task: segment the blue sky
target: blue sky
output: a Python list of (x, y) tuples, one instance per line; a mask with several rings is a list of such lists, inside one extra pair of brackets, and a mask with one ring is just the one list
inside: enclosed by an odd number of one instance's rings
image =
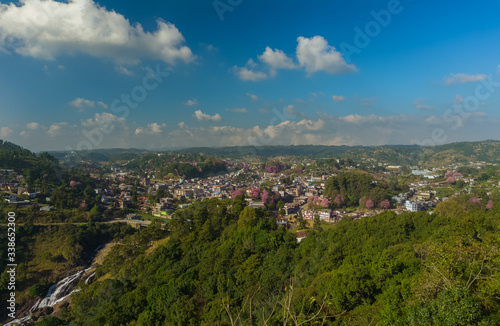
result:
[[(484, 1), (479, 4), (468, 1), (443, 1), (436, 3), (412, 0), (366, 1), (313, 1), (306, 4), (296, 1), (242, 1), (238, 0), (145, 2), (75, 0), (71, 2), (26, 0), (16, 3), (0, 0), (0, 139), (10, 140), (34, 151), (122, 147), (161, 148), (208, 146), (329, 144), (333, 145), (436, 144), (467, 140), (499, 139), (500, 69), (500, 22), (497, 17), (500, 7), (499, 1)], [(150, 71), (159, 71), (155, 78)]]

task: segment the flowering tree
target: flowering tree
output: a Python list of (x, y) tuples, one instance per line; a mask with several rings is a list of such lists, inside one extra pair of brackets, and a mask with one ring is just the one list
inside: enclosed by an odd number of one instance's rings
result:
[(78, 182), (73, 180), (71, 181), (70, 182), (70, 187), (74, 187), (78, 185), (79, 184), (81, 183)]
[(474, 197), (470, 199), (470, 202), (476, 204), (480, 204), (481, 202), (481, 200), (476, 197)]
[(456, 182), (456, 178), (451, 176), (447, 178), (446, 182), (450, 183), (451, 184)]
[(279, 165), (267, 166), (265, 168), (265, 172), (270, 173), (279, 173), (282, 169), (283, 168), (282, 165), (278, 164)]
[(334, 200), (334, 203), (338, 206), (342, 205), (344, 203), (344, 199), (341, 195), (337, 195)]
[(252, 189), (251, 192), (251, 196), (255, 198), (259, 198), (260, 196), (260, 192), (259, 190), (261, 189)]
[(374, 203), (371, 199), (367, 199), (369, 200), (366, 200), (365, 205), (366, 208), (371, 209), (374, 207)]
[(264, 189), (262, 193), (260, 194), (262, 202), (267, 203), (269, 199), (269, 195), (268, 191)]
[(492, 200), (491, 200), (487, 203), (486, 208), (486, 209), (491, 210), (493, 208), (493, 204), (494, 204)]
[(238, 190), (233, 191), (231, 195), (231, 198), (234, 199), (235, 197), (243, 194), (243, 191), (240, 189), (236, 189)]
[(380, 208), (385, 209), (389, 209), (391, 205), (389, 199), (388, 201), (387, 199), (383, 201), (379, 204)]
[(321, 206), (328, 208), (330, 203), (328, 197), (324, 197), (322, 201), (321, 202)]

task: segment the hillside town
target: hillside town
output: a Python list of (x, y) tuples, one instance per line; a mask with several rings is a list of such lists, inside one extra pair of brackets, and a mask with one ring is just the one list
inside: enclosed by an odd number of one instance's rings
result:
[[(373, 178), (372, 185), (393, 179), (405, 181), (399, 193), (385, 194), (385, 200), (375, 203), (369, 198), (358, 205), (345, 205), (341, 193), (332, 198), (326, 192), (328, 180), (336, 178), (339, 174), (368, 173), (359, 169), (359, 165), (352, 162), (343, 162), (344, 166), (328, 173), (327, 169), (318, 169), (315, 161), (307, 160), (303, 162), (280, 158), (271, 160), (273, 165), (226, 159), (224, 163), (227, 169), (212, 175), (191, 178), (172, 173), (160, 177), (158, 170), (148, 169), (141, 174), (127, 167), (127, 162), (96, 167), (93, 163), (87, 162), (82, 165), (96, 184), (104, 186), (92, 188), (93, 197), (98, 198), (93, 207), (99, 219), (110, 218), (113, 210), (115, 218), (142, 220), (159, 219), (165, 221), (172, 218), (177, 210), (186, 208), (195, 201), (206, 199), (233, 200), (240, 195), (248, 206), (267, 211), (269, 217), (273, 217), (280, 226), (289, 226), (296, 223), (298, 217), (311, 221), (315, 219), (330, 223), (334, 223), (346, 219), (360, 219), (375, 215), (385, 210), (391, 210), (397, 213), (426, 211), (432, 214), (435, 206), (452, 196), (479, 191), (488, 195), (500, 186), (498, 176), (492, 177), (483, 173), (476, 177), (458, 172), (462, 170), (481, 171), (486, 167), (494, 167), (498, 165), (484, 162), (472, 162), (468, 164), (457, 164), (426, 169), (415, 167), (404, 168), (385, 164), (372, 165), (379, 170), (370, 174)], [(0, 186), (3, 200), (20, 208), (35, 207), (41, 211), (51, 211), (59, 209), (51, 196), (53, 188), (47, 191), (28, 184), (25, 176), (10, 169), (2, 169), (0, 173)], [(80, 182), (71, 180), (67, 188), (81, 188)], [(83, 200), (78, 208), (90, 211), (89, 204)], [(180, 162), (184, 164), (196, 166), (197, 162)]]

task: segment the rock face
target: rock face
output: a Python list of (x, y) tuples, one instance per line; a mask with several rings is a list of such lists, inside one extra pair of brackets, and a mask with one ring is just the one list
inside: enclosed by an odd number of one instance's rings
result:
[(33, 321), (38, 321), (41, 317), (45, 317), (51, 314), (55, 310), (51, 307), (44, 307), (46, 308), (38, 309), (36, 312), (32, 313), (31, 317)]

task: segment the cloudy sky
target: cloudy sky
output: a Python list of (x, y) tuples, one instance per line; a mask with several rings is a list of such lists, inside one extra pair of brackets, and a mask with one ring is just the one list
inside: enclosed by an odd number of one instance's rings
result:
[(337, 145), (424, 144), (429, 145), (468, 140), (500, 139), (500, 38), (499, 1), (487, 0), (478, 3), (462, 0), (432, 2), (403, 0), (376, 1), (316, 0), (306, 3), (302, 1), (184, 0), (135, 2), (103, 0), (97, 2), (90, 0), (22, 0), (18, 2), (0, 1), (0, 139), (12, 141), (34, 151), (130, 147), (151, 149), (199, 146), (320, 144)]

